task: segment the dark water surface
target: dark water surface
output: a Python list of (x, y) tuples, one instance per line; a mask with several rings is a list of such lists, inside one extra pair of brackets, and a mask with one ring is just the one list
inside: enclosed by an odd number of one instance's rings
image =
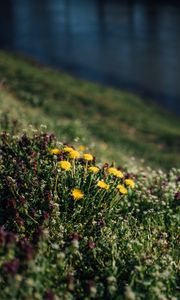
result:
[(168, 109), (177, 113), (180, 113), (180, 5), (173, 1), (150, 1), (76, 0), (0, 0), (0, 47), (16, 51), (35, 58), (41, 62), (60, 69), (66, 70), (79, 77), (84, 78), (137, 92), (143, 95), (154, 99)]

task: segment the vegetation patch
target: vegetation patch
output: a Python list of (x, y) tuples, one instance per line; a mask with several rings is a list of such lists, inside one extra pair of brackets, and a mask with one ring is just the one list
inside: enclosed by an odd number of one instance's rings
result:
[(180, 195), (179, 190), (180, 171), (175, 168), (166, 173), (149, 169), (143, 170), (135, 169), (133, 173), (122, 166), (99, 162), (84, 144), (76, 148), (72, 145), (60, 143), (54, 135), (41, 131), (32, 130), (31, 134), (12, 135), (5, 131), (1, 133), (0, 148), (0, 197), (1, 201), (0, 212), (0, 296), (1, 300), (20, 299), (26, 300), (33, 299), (123, 299), (178, 299), (179, 295), (178, 282), (178, 219)]
[(178, 235), (180, 190), (179, 149), (179, 122), (173, 117), (151, 105), (147, 105), (139, 98), (134, 95), (71, 78), (67, 75), (41, 67), (20, 57), (1, 52), (0, 57), (0, 232), (0, 299), (5, 300), (117, 299), (122, 300), (176, 300), (180, 298), (180, 292), (178, 284), (179, 264), (179, 252)]
[[(71, 143), (75, 134), (73, 131), (74, 126), (74, 122), (82, 125), (81, 128), (85, 128), (86, 133), (97, 144), (106, 144), (108, 148), (104, 152), (104, 156), (118, 161), (128, 161), (129, 157), (134, 156), (139, 160), (142, 159), (146, 160), (148, 165), (155, 166), (168, 170), (173, 166), (179, 166), (180, 162), (179, 153), (180, 142), (179, 120), (174, 116), (172, 116), (148, 102), (145, 103), (141, 98), (129, 93), (124, 92), (73, 78), (65, 74), (40, 66), (25, 59), (19, 56), (0, 52), (0, 82), (3, 88), (10, 93), (17, 100), (30, 109), (34, 108), (39, 111), (40, 119), (42, 115), (53, 124), (54, 130), (62, 139), (60, 123), (68, 122), (70, 129), (66, 139)], [(116, 157), (113, 156), (116, 151)], [(79, 129), (76, 134), (78, 136)]]

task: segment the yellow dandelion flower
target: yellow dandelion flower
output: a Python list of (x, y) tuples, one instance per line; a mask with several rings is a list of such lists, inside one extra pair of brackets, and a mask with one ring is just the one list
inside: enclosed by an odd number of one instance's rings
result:
[(61, 154), (61, 150), (57, 148), (54, 148), (49, 150), (50, 154), (54, 155), (58, 155)]
[(93, 156), (89, 153), (85, 153), (84, 152), (83, 157), (86, 161), (92, 161), (93, 160)]
[(78, 147), (79, 152), (80, 151), (83, 151), (87, 148), (85, 146), (81, 145)]
[(73, 150), (69, 152), (69, 157), (73, 159), (77, 159), (80, 158), (80, 153), (78, 151), (74, 150)]
[(114, 175), (114, 176), (119, 178), (123, 178), (124, 175), (123, 174), (121, 171), (116, 169), (117, 168), (111, 167), (107, 169), (107, 172), (110, 174)]
[(97, 173), (99, 172), (99, 168), (95, 166), (92, 166), (88, 168), (89, 171), (96, 174)]
[(105, 183), (105, 182), (101, 180), (102, 181), (98, 181), (97, 186), (103, 189), (109, 190), (107, 189), (109, 189), (109, 185)]
[(119, 170), (118, 169), (115, 176), (119, 178), (123, 178), (124, 176), (124, 174)]
[(58, 162), (58, 168), (59, 166), (62, 170), (69, 171), (71, 168), (71, 163), (67, 161), (63, 160), (63, 161)]
[(120, 183), (117, 187), (118, 191), (122, 194), (128, 194), (128, 190), (122, 185)]
[(66, 147), (63, 148), (63, 151), (69, 153), (72, 151), (73, 151), (75, 150), (71, 147), (66, 146)]
[(107, 169), (107, 171), (108, 173), (113, 175), (116, 174), (117, 169), (113, 167), (111, 167)]
[(71, 192), (71, 194), (74, 200), (79, 200), (83, 198), (84, 197), (84, 193), (79, 189), (78, 188), (74, 188)]
[(63, 148), (63, 151), (68, 153), (72, 151), (73, 151), (75, 150), (71, 147), (66, 146), (66, 147)]
[(135, 182), (131, 179), (127, 179), (124, 181), (126, 185), (133, 189), (135, 186)]

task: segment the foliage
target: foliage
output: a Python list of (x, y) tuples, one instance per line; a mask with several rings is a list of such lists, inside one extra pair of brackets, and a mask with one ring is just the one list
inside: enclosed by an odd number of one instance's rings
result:
[[(68, 142), (72, 142), (73, 138), (77, 136), (90, 138), (97, 146), (97, 150), (102, 155), (117, 161), (128, 161), (129, 157), (134, 156), (138, 159), (144, 159), (152, 166), (159, 166), (164, 169), (168, 170), (173, 166), (178, 166), (180, 162), (179, 151), (179, 121), (175, 116), (171, 116), (156, 107), (146, 100), (146, 103), (139, 97), (132, 94), (105, 87), (80, 80), (75, 79), (65, 74), (48, 69), (31, 62), (19, 56), (0, 52), (0, 83), (6, 91), (10, 93), (13, 98), (14, 102), (21, 101), (21, 105), (25, 107), (36, 125), (39, 121), (38, 118), (33, 117), (32, 108), (36, 111), (36, 116), (39, 114), (42, 123), (49, 125), (62, 140), (62, 132), (66, 137)], [(116, 152), (116, 156), (114, 159), (114, 152)]]
[(0, 299), (5, 300), (56, 299), (144, 299), (155, 300), (178, 299), (179, 294), (178, 285), (178, 219), (180, 195), (179, 190), (180, 171), (175, 168), (166, 173), (160, 170), (154, 171), (149, 168), (143, 170), (135, 169), (133, 173), (120, 166), (99, 163), (86, 147), (76, 147), (72, 145), (59, 143), (54, 135), (41, 131), (32, 130), (29, 134), (12, 135), (5, 131), (1, 133), (0, 148), (0, 227)]

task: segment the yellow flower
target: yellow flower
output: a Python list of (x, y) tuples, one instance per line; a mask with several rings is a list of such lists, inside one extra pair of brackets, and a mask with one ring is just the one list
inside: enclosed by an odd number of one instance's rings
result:
[(80, 151), (83, 151), (87, 148), (85, 146), (81, 145), (78, 147), (79, 152)]
[(93, 160), (93, 156), (89, 153), (84, 153), (83, 156), (84, 159), (88, 161), (92, 161)]
[(54, 148), (49, 150), (50, 154), (54, 155), (58, 155), (61, 154), (61, 150), (57, 148)]
[(79, 189), (75, 188), (71, 191), (71, 194), (74, 200), (79, 200), (83, 198), (84, 197), (84, 193)]
[(69, 152), (68, 153), (72, 151), (73, 151), (75, 150), (71, 147), (66, 146), (66, 147), (63, 148), (64, 153), (65, 152)]
[(125, 184), (128, 186), (133, 189), (135, 186), (135, 182), (131, 179), (125, 179)]
[(69, 171), (71, 168), (71, 163), (67, 161), (63, 160), (65, 161), (62, 161), (58, 162), (58, 167), (59, 167), (64, 170), (67, 171)]
[(69, 157), (73, 159), (78, 159), (80, 157), (80, 153), (78, 151), (74, 150), (73, 150), (69, 152)]
[(118, 169), (115, 176), (119, 178), (123, 178), (124, 177), (123, 173), (119, 170)]
[(116, 177), (123, 178), (124, 175), (123, 174), (121, 171), (116, 169), (117, 168), (111, 167), (109, 168), (108, 168), (107, 172), (110, 174), (114, 175)]
[(128, 190), (122, 185), (120, 183), (117, 187), (117, 188), (121, 194), (128, 194)]
[(98, 181), (97, 186), (103, 189), (109, 190), (107, 189), (109, 189), (109, 185), (108, 185), (103, 181)]
[(88, 168), (89, 171), (96, 174), (97, 173), (99, 172), (99, 168), (95, 166), (92, 166)]

